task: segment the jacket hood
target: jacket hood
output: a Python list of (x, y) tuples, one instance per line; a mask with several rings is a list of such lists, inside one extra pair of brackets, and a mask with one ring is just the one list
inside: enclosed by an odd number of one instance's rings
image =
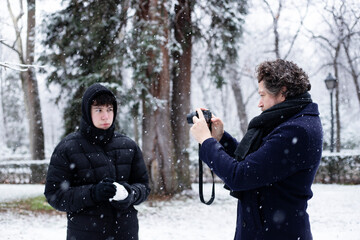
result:
[[(91, 115), (91, 108), (92, 100), (99, 95), (106, 94), (107, 94), (114, 97), (115, 99), (115, 95), (108, 89), (102, 85), (98, 83), (94, 83), (96, 84), (91, 85), (85, 92), (82, 98), (82, 116), (87, 123), (92, 126), (94, 126), (92, 122)], [(113, 106), (114, 111), (114, 115), (113, 124), (114, 124), (116, 116), (117, 109), (117, 105), (116, 101), (114, 101)]]
[(82, 116), (80, 126), (80, 131), (91, 143), (100, 145), (104, 145), (108, 143), (111, 139), (113, 135), (115, 126), (115, 122), (117, 110), (117, 104), (116, 99), (113, 103), (114, 118), (112, 124), (109, 128), (105, 130), (96, 128), (92, 122), (91, 113), (91, 105), (94, 98), (98, 96), (103, 94), (107, 94), (115, 98), (115, 95), (108, 89), (99, 83), (95, 83), (88, 88), (85, 92), (82, 99)]

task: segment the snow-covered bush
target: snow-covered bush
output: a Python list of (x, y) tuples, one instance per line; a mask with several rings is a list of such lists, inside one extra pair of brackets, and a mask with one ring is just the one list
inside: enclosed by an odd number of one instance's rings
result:
[(323, 154), (319, 169), (317, 173), (315, 181), (321, 183), (328, 183), (351, 184), (360, 184), (360, 154), (351, 152), (344, 152), (340, 153), (325, 153)]

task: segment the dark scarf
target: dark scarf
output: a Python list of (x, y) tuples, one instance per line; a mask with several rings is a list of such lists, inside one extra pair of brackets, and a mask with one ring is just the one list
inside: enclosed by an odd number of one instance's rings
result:
[(298, 113), (306, 107), (309, 103), (313, 103), (310, 95), (307, 91), (306, 93), (287, 99), (283, 102), (277, 104), (261, 113), (260, 115), (255, 117), (250, 121), (247, 132), (237, 147), (234, 154), (235, 154), (237, 160), (240, 161), (244, 160), (247, 155), (255, 151), (260, 147), (262, 143), (262, 139), (270, 133), (273, 129), (289, 119)]
[(80, 126), (80, 130), (82, 134), (82, 135), (86, 137), (90, 143), (95, 144), (102, 146), (103, 146), (110, 142), (114, 134), (115, 125), (113, 123), (109, 128), (105, 130), (97, 128), (92, 125), (90, 125), (83, 119), (85, 118), (81, 118)]
[[(307, 91), (306, 93), (287, 99), (284, 102), (277, 104), (261, 113), (259, 116), (257, 116), (250, 121), (247, 132), (241, 141), (238, 145), (234, 153), (237, 161), (243, 161), (247, 155), (257, 150), (261, 145), (264, 137), (266, 136), (273, 130), (282, 123), (294, 116), (301, 111), (310, 103), (313, 103), (310, 95)], [(230, 195), (236, 198), (241, 199), (242, 193), (241, 191), (231, 191)], [(225, 185), (224, 187), (229, 190), (231, 189)]]

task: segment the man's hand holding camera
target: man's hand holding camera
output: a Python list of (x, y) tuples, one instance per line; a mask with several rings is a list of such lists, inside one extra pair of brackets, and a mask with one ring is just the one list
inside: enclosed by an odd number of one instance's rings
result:
[(209, 126), (207, 121), (204, 116), (203, 111), (204, 109), (198, 108), (196, 111), (199, 117), (195, 116), (191, 117), (194, 124), (190, 129), (191, 134), (192, 134), (196, 141), (200, 143), (201, 144), (207, 139), (213, 137), (219, 142), (224, 132), (223, 125), (223, 123), (220, 118), (216, 118), (213, 114), (210, 121), (212, 125), (212, 131), (210, 132)]
[(219, 142), (221, 139), (224, 133), (224, 127), (223, 123), (221, 119), (212, 115), (211, 121), (212, 123), (212, 127), (211, 131), (212, 137), (216, 139)]

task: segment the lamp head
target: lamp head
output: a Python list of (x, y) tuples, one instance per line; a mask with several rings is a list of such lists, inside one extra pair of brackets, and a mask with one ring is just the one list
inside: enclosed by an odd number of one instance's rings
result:
[(337, 82), (336, 78), (334, 78), (331, 74), (330, 72), (325, 80), (324, 79), (327, 89), (331, 91), (336, 87)]

